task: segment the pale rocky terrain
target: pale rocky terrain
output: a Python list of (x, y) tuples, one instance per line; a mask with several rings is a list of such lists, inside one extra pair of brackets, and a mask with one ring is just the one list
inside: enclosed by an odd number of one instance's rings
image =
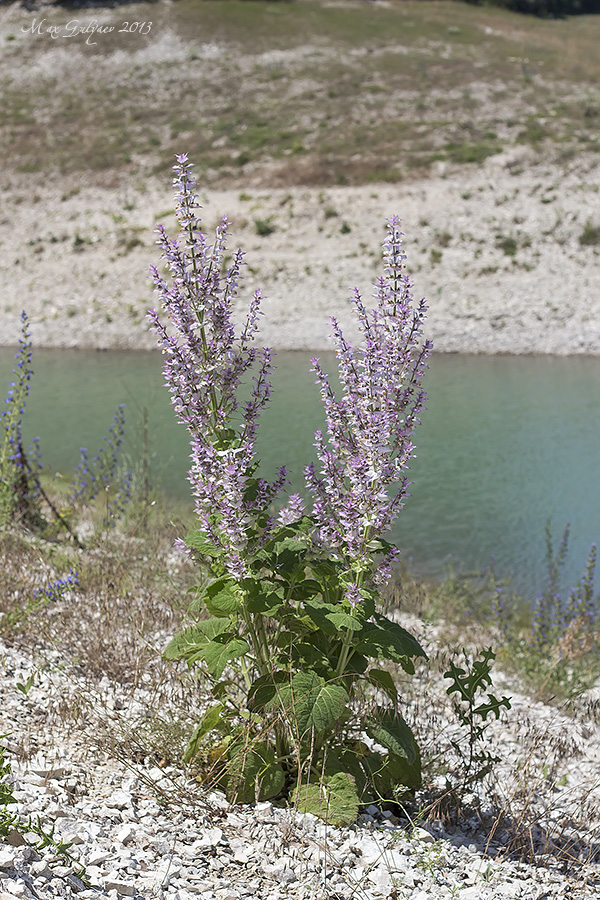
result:
[[(208, 233), (224, 214), (232, 221), (230, 249), (244, 248), (247, 266), (239, 300), (240, 315), (254, 289), (261, 288), (265, 296), (262, 340), (277, 349), (326, 349), (333, 314), (351, 331), (349, 296), (356, 285), (367, 299), (380, 269), (380, 249), (386, 218), (395, 213), (403, 219), (408, 270), (413, 277), (415, 298), (425, 297), (429, 304), (427, 332), (438, 352), (600, 354), (600, 246), (579, 243), (586, 224), (600, 221), (600, 164), (595, 153), (558, 165), (538, 161), (524, 146), (490, 158), (480, 166), (454, 169), (439, 163), (436, 175), (426, 180), (389, 185), (349, 187), (269, 189), (249, 185), (242, 190), (202, 191), (203, 223)], [(0, 219), (0, 342), (6, 346), (17, 342), (21, 308), (30, 316), (35, 346), (144, 349), (154, 347), (144, 314), (155, 301), (147, 268), (159, 259), (153, 229), (160, 220), (174, 233), (173, 188), (157, 181), (117, 189), (7, 175)], [(274, 231), (262, 238), (257, 232), (256, 221), (268, 222)]]
[[(37, 852), (17, 836), (0, 846), (0, 900), (124, 898), (171, 900), (395, 900), (586, 900), (600, 897), (597, 808), (599, 797), (600, 732), (591, 696), (573, 718), (511, 691), (513, 708), (494, 729), (494, 750), (502, 761), (492, 777), (498, 796), (503, 798), (507, 820), (483, 823), (477, 815), (465, 815), (458, 826), (436, 818), (421, 826), (396, 813), (368, 806), (353, 827), (337, 828), (289, 808), (266, 802), (251, 806), (229, 806), (221, 792), (207, 792), (177, 768), (157, 761), (113, 753), (123, 735), (138, 728), (153, 705), (153, 688), (114, 685), (106, 677), (94, 686), (51, 651), (33, 655), (0, 643), (0, 653), (4, 674), (0, 687), (0, 730), (11, 733), (5, 743), (13, 760), (11, 781), (20, 817), (38, 816), (46, 831), (71, 844), (72, 862), (57, 857), (51, 847)], [(421, 686), (420, 733), (434, 735), (423, 718), (429, 714), (436, 730), (435, 741), (441, 752), (451, 729), (443, 707), (444, 686), (428, 676)], [(521, 858), (512, 829), (523, 832), (522, 851), (537, 851), (536, 864)], [(81, 725), (60, 725), (69, 707), (81, 710)], [(16, 687), (33, 674), (33, 683), (25, 697)], [(165, 720), (178, 709), (161, 708)], [(78, 877), (83, 864), (89, 884)], [(587, 825), (575, 824), (587, 812)], [(502, 679), (498, 691), (508, 688)]]

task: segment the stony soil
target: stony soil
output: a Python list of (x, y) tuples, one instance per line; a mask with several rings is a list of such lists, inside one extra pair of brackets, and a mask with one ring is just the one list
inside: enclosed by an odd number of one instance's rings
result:
[[(599, 807), (600, 731), (588, 708), (573, 719), (513, 692), (513, 711), (495, 728), (494, 747), (502, 761), (494, 780), (504, 794), (507, 813), (521, 811), (522, 820), (483, 824), (477, 816), (464, 816), (459, 826), (434, 820), (422, 827), (399, 814), (368, 806), (354, 827), (340, 829), (272, 803), (230, 807), (219, 792), (207, 793), (168, 764), (107, 752), (108, 746), (119, 747), (119, 737), (152, 706), (152, 690), (141, 685), (136, 691), (101, 680), (94, 687), (46, 648), (41, 657), (0, 644), (4, 676), (0, 685), (0, 729), (11, 734), (6, 742), (13, 762), (12, 784), (21, 817), (35, 816), (62, 841), (71, 842), (72, 861), (58, 858), (51, 847), (35, 851), (16, 834), (0, 846), (0, 894), (1, 900), (109, 897), (223, 900), (318, 900), (451, 900), (496, 900), (589, 899), (600, 896), (597, 820), (578, 830), (574, 825), (576, 814)], [(514, 828), (520, 824), (525, 841), (521, 849), (538, 851), (537, 865), (519, 860), (519, 852), (509, 852)], [(78, 727), (59, 726), (69, 704), (86, 710)], [(436, 678), (429, 682), (428, 704), (437, 712), (437, 727), (444, 731), (449, 723), (439, 719)], [(34, 683), (25, 697), (18, 689), (34, 671)], [(89, 885), (81, 881), (78, 863), (85, 866)]]
[[(600, 354), (600, 247), (580, 243), (587, 222), (597, 219), (600, 208), (600, 166), (596, 156), (575, 160), (563, 171), (548, 163), (529, 164), (526, 148), (509, 155), (492, 157), (476, 169), (441, 172), (434, 178), (407, 184), (355, 187), (203, 192), (203, 222), (209, 232), (223, 214), (232, 220), (231, 250), (241, 246), (246, 252), (247, 270), (239, 301), (240, 311), (258, 286), (264, 293), (263, 341), (279, 349), (326, 349), (332, 314), (351, 330), (352, 318), (348, 298), (356, 285), (367, 298), (378, 271), (385, 218), (396, 213), (404, 220), (408, 271), (413, 275), (415, 295), (429, 300), (428, 331), (438, 352)], [(33, 336), (36, 346), (138, 349), (155, 346), (143, 316), (154, 300), (147, 270), (158, 257), (153, 230), (158, 220), (174, 229), (171, 187), (157, 183), (120, 189), (47, 183), (37, 185), (14, 177), (0, 215), (0, 271), (3, 285), (0, 312), (0, 342), (14, 345), (18, 335), (18, 314), (25, 308), (33, 324)], [(256, 231), (265, 221), (274, 231), (262, 238)]]

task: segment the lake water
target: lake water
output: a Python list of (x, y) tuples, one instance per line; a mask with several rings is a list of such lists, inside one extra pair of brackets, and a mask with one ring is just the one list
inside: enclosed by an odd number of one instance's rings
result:
[[(493, 560), (497, 573), (512, 572), (519, 587), (530, 596), (540, 590), (544, 575), (544, 527), (550, 515), (556, 540), (567, 522), (571, 523), (571, 550), (565, 573), (570, 583), (582, 574), (590, 544), (600, 538), (600, 359), (587, 357), (495, 357), (435, 355), (425, 381), (430, 400), (416, 437), (418, 457), (413, 461), (411, 493), (392, 536), (418, 573), (441, 575), (451, 559), (464, 569), (482, 568)], [(141, 458), (143, 409), (148, 409), (152, 481), (173, 496), (187, 497), (188, 433), (174, 421), (160, 369), (159, 353), (101, 352), (38, 350), (34, 352), (34, 377), (25, 420), (25, 439), (40, 435), (43, 462), (55, 471), (71, 471), (78, 461), (81, 445), (94, 452), (101, 443), (117, 404), (124, 402), (129, 430), (125, 451), (135, 460)], [(293, 488), (303, 489), (302, 468), (313, 456), (313, 432), (323, 424), (322, 409), (308, 353), (278, 353), (274, 398), (263, 420), (260, 450), (263, 472), (268, 475), (283, 463), (293, 471)], [(0, 385), (8, 385), (14, 361), (13, 349), (0, 349)], [(330, 372), (335, 370), (334, 355), (320, 354)]]

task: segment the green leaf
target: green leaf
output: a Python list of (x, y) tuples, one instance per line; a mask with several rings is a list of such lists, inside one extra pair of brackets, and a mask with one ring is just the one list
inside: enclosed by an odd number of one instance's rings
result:
[(345, 772), (339, 772), (327, 778), (320, 784), (301, 785), (292, 792), (292, 801), (300, 812), (313, 814), (333, 825), (338, 827), (349, 826), (355, 822), (358, 814), (360, 803), (354, 779), (351, 775)]
[(278, 687), (277, 696), (272, 702), (277, 704), (296, 728), (298, 737), (301, 741), (307, 734), (318, 733), (329, 730), (345, 713), (349, 697), (344, 688), (340, 685), (327, 682), (312, 672), (301, 672), (295, 674), (289, 682), (283, 683)]
[(225, 668), (230, 661), (245, 655), (250, 649), (249, 644), (242, 638), (226, 633), (219, 635), (212, 641), (207, 644), (202, 653), (202, 657), (205, 661), (212, 676), (217, 679), (221, 677)]
[(343, 610), (338, 606), (314, 600), (304, 604), (304, 609), (313, 622), (328, 633), (333, 634), (343, 630), (361, 631), (363, 625), (361, 621)]
[(285, 785), (285, 777), (282, 767), (277, 763), (275, 748), (265, 741), (255, 741), (248, 747), (244, 747), (237, 743), (231, 748), (228, 766), (227, 795), (230, 800), (240, 803), (251, 803), (268, 799), (277, 795), (282, 791)]
[(367, 656), (388, 659), (400, 663), (404, 660), (414, 657), (427, 657), (425, 652), (414, 636), (401, 626), (381, 615), (376, 613), (374, 623), (366, 623), (356, 649)]
[(398, 697), (397, 689), (391, 675), (388, 671), (379, 669), (371, 669), (367, 674), (368, 679), (378, 690), (382, 690), (395, 703), (397, 703)]
[(209, 641), (225, 630), (228, 623), (221, 619), (209, 619), (200, 621), (195, 625), (187, 628), (182, 632), (174, 636), (168, 644), (163, 653), (163, 659), (187, 659), (189, 663), (202, 651)]
[(187, 533), (185, 540), (186, 546), (198, 552), (203, 555), (213, 558), (218, 557), (222, 554), (222, 550), (210, 542), (207, 537), (205, 532), (200, 530), (193, 530)]
[(183, 759), (185, 763), (189, 763), (199, 752), (200, 744), (202, 740), (209, 732), (218, 727), (221, 718), (221, 714), (224, 708), (224, 704), (219, 703), (214, 706), (209, 708), (204, 714), (196, 727), (184, 753)]
[(404, 786), (410, 789), (416, 790), (420, 788), (422, 783), (421, 764), (421, 757), (418, 745), (415, 743), (415, 759), (413, 763), (409, 763), (408, 759), (404, 757), (400, 757), (392, 753), (388, 755), (387, 760), (386, 773), (393, 787)]
[(415, 740), (412, 731), (400, 714), (392, 711), (379, 709), (375, 723), (369, 723), (366, 729), (369, 736), (396, 756), (405, 758), (410, 766), (415, 762), (417, 753)]
[(253, 614), (259, 614), (267, 616), (273, 616), (285, 603), (285, 589), (283, 584), (278, 584), (275, 588), (272, 582), (264, 580), (243, 579), (242, 586), (247, 592), (248, 598), (246, 602), (246, 606), (249, 612)]
[(289, 684), (290, 676), (288, 672), (282, 671), (278, 671), (262, 676), (255, 680), (248, 691), (247, 704), (249, 710), (253, 712), (261, 710), (268, 706), (273, 709), (273, 701), (282, 685)]
[(229, 576), (225, 576), (212, 583), (206, 590), (204, 596), (204, 602), (207, 608), (214, 616), (221, 617), (225, 617), (234, 615), (240, 611), (242, 607), (242, 599), (237, 583), (231, 580)]

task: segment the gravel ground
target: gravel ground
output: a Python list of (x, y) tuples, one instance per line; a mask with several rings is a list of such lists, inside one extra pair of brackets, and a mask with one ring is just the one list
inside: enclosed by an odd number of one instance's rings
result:
[[(0, 726), (14, 766), (11, 781), (21, 817), (40, 816), (43, 826), (68, 843), (76, 864), (54, 856), (52, 848), (36, 851), (15, 834), (0, 846), (0, 898), (80, 898), (111, 897), (223, 900), (317, 900), (451, 900), (494, 900), (500, 898), (588, 900), (600, 896), (597, 814), (585, 834), (575, 829), (573, 811), (583, 800), (597, 812), (599, 799), (600, 730), (587, 711), (572, 719), (513, 692), (513, 712), (496, 727), (494, 748), (501, 759), (496, 779), (506, 792), (545, 793), (548, 807), (530, 833), (531, 843), (544, 839), (547, 851), (533, 866), (506, 852), (510, 837), (504, 826), (485, 830), (477, 817), (464, 817), (459, 828), (436, 821), (419, 828), (391, 813), (368, 807), (353, 828), (333, 828), (312, 817), (267, 804), (230, 807), (219, 792), (203, 794), (178, 771), (147, 759), (135, 762), (107, 754), (99, 737), (111, 722), (133, 721), (150, 702), (150, 691), (119, 688), (104, 678), (94, 688), (60, 664), (58, 652), (46, 649), (37, 659), (13, 647), (0, 646), (4, 677), (0, 683)], [(88, 712), (81, 727), (60, 727), (60, 708), (72, 706), (85, 694)], [(16, 689), (34, 669), (38, 673), (26, 697)], [(559, 763), (548, 756), (548, 748), (558, 740), (564, 745)], [(76, 862), (85, 866), (89, 884), (82, 882)], [(436, 692), (435, 678), (429, 682), (428, 703)]]
[[(265, 294), (262, 340), (277, 349), (322, 349), (329, 346), (330, 316), (335, 314), (352, 335), (352, 320), (348, 299), (356, 285), (367, 299), (379, 269), (385, 218), (395, 213), (403, 217), (409, 271), (413, 277), (416, 297), (426, 296), (429, 304), (428, 332), (438, 352), (600, 354), (600, 245), (593, 240), (600, 223), (600, 165), (596, 155), (581, 156), (561, 167), (533, 161), (527, 148), (518, 148), (467, 170), (439, 169), (436, 176), (421, 182), (341, 188), (269, 190), (249, 186), (242, 191), (202, 192), (204, 225), (209, 232), (224, 213), (232, 220), (231, 251), (241, 245), (246, 252), (246, 276), (240, 295), (240, 312), (258, 286)], [(106, 188), (5, 175), (5, 197), (0, 219), (0, 275), (2, 279), (0, 343), (16, 344), (22, 307), (29, 313), (35, 346), (145, 349), (155, 346), (144, 313), (155, 302), (147, 268), (159, 258), (152, 231), (159, 220), (174, 229), (172, 189), (155, 181), (138, 187)]]

